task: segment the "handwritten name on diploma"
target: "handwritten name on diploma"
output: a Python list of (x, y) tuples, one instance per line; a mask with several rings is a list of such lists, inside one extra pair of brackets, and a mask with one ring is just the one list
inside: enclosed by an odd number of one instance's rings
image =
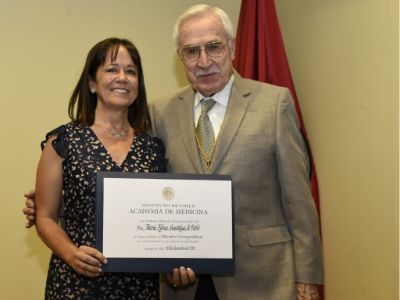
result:
[(170, 231), (176, 231), (180, 232), (187, 231), (199, 231), (200, 229), (200, 225), (190, 224), (181, 225), (171, 224), (170, 225), (160, 224), (155, 225), (151, 224), (145, 224), (141, 225), (137, 225), (137, 230), (146, 231), (155, 231), (159, 232)]

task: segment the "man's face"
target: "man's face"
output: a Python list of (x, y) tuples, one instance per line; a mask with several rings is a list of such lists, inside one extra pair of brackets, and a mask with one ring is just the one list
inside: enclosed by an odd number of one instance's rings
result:
[[(209, 96), (222, 90), (229, 80), (233, 72), (233, 68), (232, 64), (234, 49), (234, 40), (228, 41), (222, 22), (218, 18), (212, 14), (187, 20), (181, 26), (180, 31), (178, 52), (180, 55), (185, 68), (186, 75), (193, 88), (204, 95)], [(196, 51), (195, 46), (200, 46), (201, 50), (198, 59), (186, 59), (183, 53), (184, 49)], [(224, 48), (216, 54), (218, 55), (213, 55), (213, 43), (216, 43)], [(211, 57), (203, 47), (208, 47)]]

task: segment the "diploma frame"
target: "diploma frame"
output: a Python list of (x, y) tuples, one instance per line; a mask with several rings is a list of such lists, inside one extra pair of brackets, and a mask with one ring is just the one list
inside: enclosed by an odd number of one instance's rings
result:
[[(99, 171), (97, 174), (96, 197), (96, 247), (101, 253), (105, 248), (105, 241), (104, 234), (107, 226), (104, 222), (105, 210), (106, 204), (113, 200), (112, 205), (118, 205), (113, 197), (106, 196), (105, 189), (109, 183), (109, 179), (128, 179), (129, 181), (142, 183), (145, 180), (155, 180), (160, 183), (164, 181), (187, 181), (195, 183), (201, 181), (205, 183), (212, 181), (215, 183), (222, 182), (228, 183), (229, 189), (225, 200), (223, 209), (228, 211), (229, 216), (226, 220), (230, 223), (225, 227), (231, 229), (224, 232), (217, 233), (228, 237), (228, 242), (230, 249), (227, 249), (228, 257), (202, 257), (192, 257), (186, 254), (182, 256), (172, 254), (176, 251), (170, 251), (171, 257), (138, 257), (133, 256), (121, 257), (120, 255), (110, 256), (104, 253), (107, 258), (108, 263), (102, 266), (103, 272), (170, 272), (175, 268), (183, 266), (192, 268), (197, 274), (233, 274), (235, 270), (234, 265), (235, 255), (234, 213), (232, 187), (232, 178), (228, 175), (185, 174), (165, 173), (144, 173), (122, 172), (109, 172)], [(216, 245), (210, 244), (211, 249)], [(132, 201), (135, 201), (133, 196)]]

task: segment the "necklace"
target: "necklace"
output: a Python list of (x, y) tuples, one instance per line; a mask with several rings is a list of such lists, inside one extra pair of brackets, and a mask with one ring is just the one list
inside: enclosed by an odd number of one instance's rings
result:
[(128, 135), (129, 129), (127, 129), (119, 131), (115, 130), (111, 128), (108, 128), (100, 124), (94, 124), (95, 126), (99, 126), (103, 128), (112, 136), (117, 138), (118, 139), (122, 138)]
[(127, 130), (118, 131), (111, 129), (107, 129), (110, 135), (115, 137), (118, 138), (118, 139), (126, 136), (128, 132), (128, 128)]

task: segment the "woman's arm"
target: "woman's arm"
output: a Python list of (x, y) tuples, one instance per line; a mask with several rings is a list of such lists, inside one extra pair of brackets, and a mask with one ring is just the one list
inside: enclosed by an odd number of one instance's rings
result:
[(36, 177), (36, 229), (43, 242), (58, 256), (62, 259), (78, 273), (90, 277), (98, 276), (101, 271), (102, 264), (107, 262), (103, 254), (94, 248), (86, 246), (77, 247), (69, 238), (62, 228), (58, 224), (58, 220), (63, 181), (62, 158), (57, 154), (52, 145), (52, 141), (56, 138), (52, 136), (47, 143), (43, 151), (38, 165)]

